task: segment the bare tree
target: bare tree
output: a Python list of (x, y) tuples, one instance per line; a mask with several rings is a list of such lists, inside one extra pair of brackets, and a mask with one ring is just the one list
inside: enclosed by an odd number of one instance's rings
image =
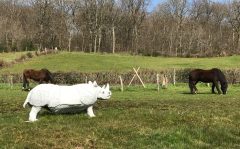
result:
[(228, 14), (229, 20), (230, 25), (231, 23), (232, 30), (232, 34), (233, 48), (236, 50), (240, 50), (240, 2), (236, 0), (235, 2), (235, 0), (229, 4)]
[(209, 0), (168, 0), (161, 2), (157, 8), (152, 12), (147, 12), (147, 7), (150, 0), (54, 0), (2, 0), (0, 3), (0, 51), (34, 50), (37, 46), (40, 50), (45, 47), (52, 48), (56, 46), (69, 51), (75, 50), (79, 50), (87, 52), (125, 52), (155, 56), (159, 55), (170, 56), (210, 56), (225, 55), (239, 53), (240, 45), (240, 2), (236, 0), (229, 1), (228, 3), (216, 2)]

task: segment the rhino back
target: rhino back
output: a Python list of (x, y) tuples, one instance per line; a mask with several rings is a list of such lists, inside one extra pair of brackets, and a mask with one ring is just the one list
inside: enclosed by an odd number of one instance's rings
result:
[(32, 91), (29, 102), (32, 105), (37, 106), (41, 106), (56, 107), (56, 106), (64, 104), (73, 105), (81, 104), (86, 105), (91, 105), (96, 102), (97, 99), (96, 94), (94, 88), (88, 85), (61, 86), (57, 85), (47, 84), (41, 84), (34, 88)]

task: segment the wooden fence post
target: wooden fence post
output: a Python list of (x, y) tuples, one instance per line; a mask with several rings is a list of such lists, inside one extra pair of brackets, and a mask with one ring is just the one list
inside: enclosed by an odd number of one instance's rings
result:
[(121, 86), (121, 90), (123, 93), (123, 81), (121, 76), (119, 76)]
[(146, 88), (142, 80), (138, 74), (136, 69), (134, 67), (133, 69), (134, 71), (142, 84), (144, 88)]
[(13, 75), (9, 75), (8, 78), (9, 76), (9, 86), (12, 90), (13, 86)]
[[(130, 86), (132, 82), (136, 75), (135, 73), (128, 86), (129, 87)], [(140, 68), (139, 66), (137, 70), (137, 73)]]
[(167, 88), (168, 84), (168, 79), (166, 75), (164, 74), (162, 77), (162, 88), (165, 89)]
[(159, 79), (159, 74), (157, 74), (157, 90), (159, 91), (160, 90)]
[(173, 78), (173, 84), (175, 87), (176, 81), (176, 71), (174, 67)]

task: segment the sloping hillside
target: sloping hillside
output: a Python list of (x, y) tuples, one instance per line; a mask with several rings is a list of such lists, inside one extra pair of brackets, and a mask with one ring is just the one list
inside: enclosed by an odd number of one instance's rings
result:
[(13, 52), (11, 53), (0, 53), (0, 62), (2, 60), (6, 62), (10, 62), (17, 58), (18, 58), (22, 55), (28, 52)]
[[(67, 53), (69, 52), (63, 52), (58, 54), (52, 54), (45, 56), (33, 57), (32, 59), (28, 59), (27, 61), (15, 64), (11, 67), (0, 69), (0, 73), (20, 73), (23, 69), (30, 68), (38, 69), (43, 68), (47, 68), (54, 72), (59, 71), (68, 72), (72, 71), (77, 72), (89, 72), (112, 71), (120, 71), (120, 72), (129, 70), (133, 67), (138, 67), (156, 70), (162, 69), (173, 68), (210, 68), (215, 67), (227, 69), (232, 68), (238, 68), (240, 65), (240, 56), (225, 57), (209, 58), (176, 58), (154, 57), (133, 56), (127, 55), (123, 55), (101, 54), (90, 54), (75, 52)], [(4, 56), (0, 53), (0, 59)], [(6, 54), (4, 58), (7, 59)]]

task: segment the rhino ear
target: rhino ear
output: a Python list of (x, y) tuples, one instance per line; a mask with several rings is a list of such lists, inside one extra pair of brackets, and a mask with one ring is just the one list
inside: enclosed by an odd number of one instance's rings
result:
[(109, 84), (107, 82), (106, 90), (109, 90)]
[(94, 81), (93, 84), (94, 87), (97, 87), (98, 86), (96, 81)]
[(89, 84), (93, 84), (90, 80), (88, 83)]

